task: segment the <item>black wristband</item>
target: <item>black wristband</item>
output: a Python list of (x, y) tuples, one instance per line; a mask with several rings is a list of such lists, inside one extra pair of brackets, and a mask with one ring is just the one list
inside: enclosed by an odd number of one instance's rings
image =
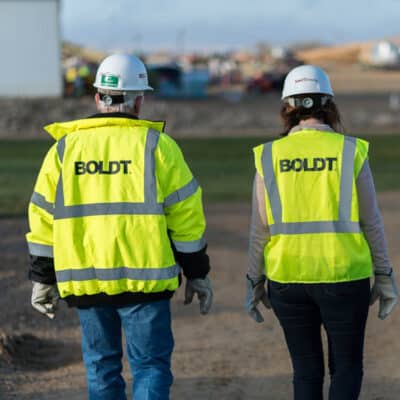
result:
[(374, 275), (377, 276), (389, 276), (389, 277), (393, 275), (393, 271), (392, 268), (391, 268), (389, 273), (374, 272)]
[(266, 276), (264, 275), (263, 275), (255, 281), (251, 278), (250, 278), (248, 274), (246, 274), (246, 278), (251, 284), (253, 289), (255, 287), (262, 282), (264, 284), (266, 280)]

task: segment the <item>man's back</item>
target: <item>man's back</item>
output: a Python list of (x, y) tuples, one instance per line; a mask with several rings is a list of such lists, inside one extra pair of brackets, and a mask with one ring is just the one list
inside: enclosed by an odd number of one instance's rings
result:
[(212, 289), (207, 275), (210, 268), (204, 236), (205, 225), (200, 188), (187, 165), (177, 144), (162, 131), (165, 124), (138, 119), (143, 101), (143, 92), (153, 90), (148, 84), (146, 69), (142, 61), (133, 55), (116, 54), (106, 58), (99, 66), (94, 84), (97, 89), (95, 100), (99, 113), (87, 119), (51, 125), (45, 128), (57, 141), (47, 154), (38, 177), (29, 207), (30, 231), (27, 236), (31, 262), (29, 277), (33, 281), (32, 306), (42, 314), (54, 319), (59, 294), (70, 306), (77, 306), (82, 332), (82, 351), (87, 373), (89, 399), (125, 399), (125, 384), (121, 375), (122, 337), (120, 328), (124, 329), (128, 356), (134, 381), (133, 394), (135, 398), (168, 399), (172, 376), (170, 363), (173, 346), (169, 300), (179, 285), (181, 269), (186, 278), (185, 304), (189, 304), (197, 293), (202, 314), (209, 313), (212, 301)]
[[(63, 297), (107, 294), (172, 292), (177, 289), (180, 269), (175, 260), (170, 240), (170, 236), (178, 251), (193, 253), (205, 247), (203, 236), (205, 225), (201, 201), (201, 191), (183, 158), (181, 151), (174, 141), (161, 131), (163, 124), (139, 120), (124, 114), (111, 115), (101, 114), (92, 118), (61, 124), (55, 124), (47, 128), (50, 133), (61, 136), (57, 144), (50, 150), (37, 183), (42, 196), (54, 199), (53, 242), (54, 265), (60, 294)], [(28, 241), (35, 242), (35, 233), (28, 235)]]

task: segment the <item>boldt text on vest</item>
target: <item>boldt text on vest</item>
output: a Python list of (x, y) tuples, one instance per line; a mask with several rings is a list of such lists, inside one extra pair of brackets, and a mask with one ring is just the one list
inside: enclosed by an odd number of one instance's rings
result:
[(133, 162), (130, 160), (110, 161), (108, 162), (91, 160), (87, 162), (81, 161), (77, 161), (74, 163), (75, 169), (75, 175), (94, 174), (108, 174), (106, 175), (115, 174), (122, 172), (127, 175), (129, 172), (128, 166)]
[(288, 172), (292, 171), (297, 172), (303, 171), (307, 172), (316, 171), (321, 171), (326, 170), (331, 171), (335, 170), (337, 162), (337, 158), (333, 157), (318, 157), (310, 159), (309, 158), (283, 159), (279, 160), (280, 172)]

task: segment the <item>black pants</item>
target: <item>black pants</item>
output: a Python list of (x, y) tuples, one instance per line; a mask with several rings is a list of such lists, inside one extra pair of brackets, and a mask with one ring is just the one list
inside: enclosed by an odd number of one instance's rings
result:
[(295, 400), (323, 400), (324, 362), (321, 335), (321, 324), (327, 332), (328, 342), (329, 368), (331, 378), (331, 383), (329, 393), (329, 400), (355, 400), (359, 398), (363, 374), (363, 348), (366, 322), (369, 308), (370, 287), (369, 278), (350, 282), (330, 284), (285, 284), (269, 281), (269, 294), (272, 307), (283, 329), (293, 365), (294, 374), (293, 383)]

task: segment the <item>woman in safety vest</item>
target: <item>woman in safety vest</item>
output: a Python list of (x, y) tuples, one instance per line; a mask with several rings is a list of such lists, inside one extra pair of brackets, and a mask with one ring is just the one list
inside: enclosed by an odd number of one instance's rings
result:
[[(293, 69), (286, 77), (282, 95), (283, 104), (281, 114), (285, 130), (280, 139), (259, 146), (254, 149), (256, 170), (253, 193), (246, 303), (247, 311), (255, 321), (262, 322), (263, 318), (257, 307), (260, 300), (266, 308), (272, 308), (283, 329), (294, 369), (294, 399), (299, 400), (319, 400), (323, 398), (324, 361), (321, 337), (321, 324), (327, 332), (331, 381), (329, 392), (329, 400), (358, 400), (363, 374), (363, 346), (369, 305), (380, 299), (379, 316), (382, 320), (394, 309), (398, 296), (388, 255), (383, 225), (377, 203), (373, 180), (368, 161), (368, 141), (339, 133), (341, 125), (339, 112), (333, 100), (333, 92), (327, 75), (320, 67), (305, 65)], [(370, 278), (373, 274), (375, 278), (371, 294)], [(268, 277), (268, 293), (264, 287)]]

